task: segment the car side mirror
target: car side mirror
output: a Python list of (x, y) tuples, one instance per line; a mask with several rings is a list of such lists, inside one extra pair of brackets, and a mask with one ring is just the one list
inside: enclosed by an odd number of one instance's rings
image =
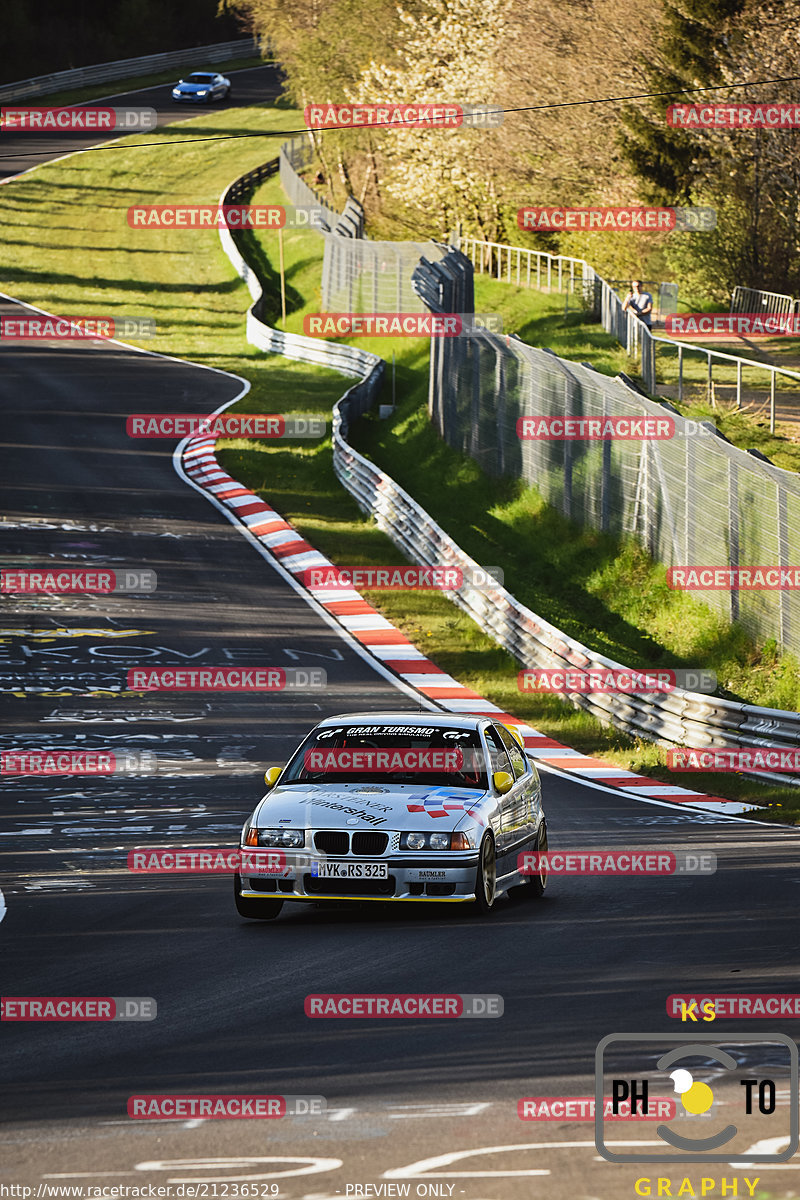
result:
[(507, 793), (512, 787), (514, 782), (512, 777), (508, 772), (502, 771), (498, 771), (493, 773), (493, 784), (496, 791), (501, 794)]
[(284, 768), (276, 766), (270, 768), (265, 772), (264, 779), (268, 788), (272, 788), (277, 782)]

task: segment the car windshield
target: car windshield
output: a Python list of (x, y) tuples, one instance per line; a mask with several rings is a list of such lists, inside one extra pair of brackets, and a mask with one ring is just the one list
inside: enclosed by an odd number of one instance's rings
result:
[(188, 82), (195, 83), (209, 83), (213, 82), (214, 76), (210, 74), (194, 73), (189, 76)]
[(281, 784), (306, 782), (339, 784), (359, 782), (410, 783), (419, 787), (487, 788), (487, 781), (484, 752), (477, 731), (437, 726), (409, 725), (380, 726), (356, 725), (323, 727), (312, 732), (288, 764), (281, 778)]

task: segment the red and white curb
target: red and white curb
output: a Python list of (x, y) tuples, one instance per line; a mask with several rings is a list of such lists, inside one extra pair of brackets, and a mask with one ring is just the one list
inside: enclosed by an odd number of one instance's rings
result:
[[(748, 811), (748, 806), (635, 774), (563, 746), (513, 715), (505, 712), (442, 671), (354, 589), (305, 587), (298, 582), (296, 590), (312, 599), (369, 655), (383, 668), (382, 674), (392, 671), (406, 686), (448, 712), (493, 717), (518, 728), (529, 754), (544, 766), (579, 777), (582, 782), (620, 790), (639, 799), (684, 804), (729, 816)], [(222, 507), (297, 581), (303, 571), (313, 567), (332, 567), (332, 563), (303, 538), (292, 525), (249, 489), (228, 475), (219, 465), (214, 454), (215, 439), (204, 436), (186, 439), (180, 460), (187, 478)]]

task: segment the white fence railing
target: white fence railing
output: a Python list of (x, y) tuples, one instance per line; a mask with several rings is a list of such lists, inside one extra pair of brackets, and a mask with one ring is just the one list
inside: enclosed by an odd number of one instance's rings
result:
[[(421, 565), (461, 566), (467, 579), (478, 566), (411, 496), (390, 477), (353, 448), (346, 439), (350, 422), (373, 405), (381, 386), (384, 364), (378, 356), (351, 347), (274, 330), (254, 314), (255, 303), (247, 313), (247, 334), (250, 344), (303, 361), (320, 363), (361, 379), (333, 407), (333, 457), (336, 476), (361, 507), (410, 560)], [(677, 689), (671, 693), (643, 695), (569, 695), (570, 702), (627, 733), (664, 744), (696, 746), (794, 747), (800, 738), (800, 713), (769, 709)], [(499, 586), (489, 590), (465, 585), (457, 592), (445, 593), (524, 667), (596, 667), (624, 669), (619, 663), (595, 652), (556, 629)], [(262, 293), (260, 282), (239, 251), (229, 230), (219, 230), (223, 248), (257, 304)], [(278, 171), (278, 159), (231, 183), (220, 200), (223, 204), (232, 193), (241, 197), (248, 179), (254, 182)], [(788, 777), (760, 773), (760, 778), (793, 783)]]
[(14, 82), (0, 86), (0, 102), (16, 101), (138, 76), (154, 74), (189, 65), (202, 69), (206, 65), (233, 59), (249, 57), (260, 53), (258, 42), (251, 37), (193, 48), (159, 53), (52, 73)]
[[(713, 368), (716, 363), (736, 366), (736, 378), (733, 386), (737, 409), (742, 407), (743, 382), (742, 369), (746, 368), (767, 373), (770, 431), (775, 433), (776, 417), (776, 385), (778, 377), (800, 385), (800, 373), (759, 361), (654, 334), (629, 310), (623, 313), (622, 302), (614, 288), (597, 274), (585, 260), (465, 237), (457, 243), (479, 273), (488, 273), (500, 281), (550, 291), (580, 293), (599, 315), (603, 328), (617, 338), (639, 365), (645, 387), (650, 394), (655, 395), (657, 386), (657, 346), (663, 346), (678, 355), (677, 401), (682, 402), (685, 388), (684, 361), (687, 354), (706, 356), (706, 388), (709, 399), (713, 399), (715, 382)], [(778, 296), (772, 293), (756, 293), (760, 296)]]
[(737, 285), (732, 292), (730, 313), (758, 313), (762, 315), (787, 316), (796, 313), (800, 308), (800, 301), (789, 295), (772, 292), (759, 289), (753, 289)]

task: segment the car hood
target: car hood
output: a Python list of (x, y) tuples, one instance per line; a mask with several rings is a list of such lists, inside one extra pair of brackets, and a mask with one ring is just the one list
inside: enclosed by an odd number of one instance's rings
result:
[(264, 797), (254, 813), (255, 823), (262, 827), (369, 828), (378, 830), (455, 829), (467, 813), (476, 816), (488, 794), (485, 790), (442, 786), (426, 787), (410, 784), (353, 784), (336, 785), (304, 784), (277, 786)]
[(210, 90), (214, 86), (210, 83), (205, 83), (201, 84), (197, 83), (183, 83), (183, 82), (176, 85), (175, 90), (188, 93), (195, 93), (204, 90)]

